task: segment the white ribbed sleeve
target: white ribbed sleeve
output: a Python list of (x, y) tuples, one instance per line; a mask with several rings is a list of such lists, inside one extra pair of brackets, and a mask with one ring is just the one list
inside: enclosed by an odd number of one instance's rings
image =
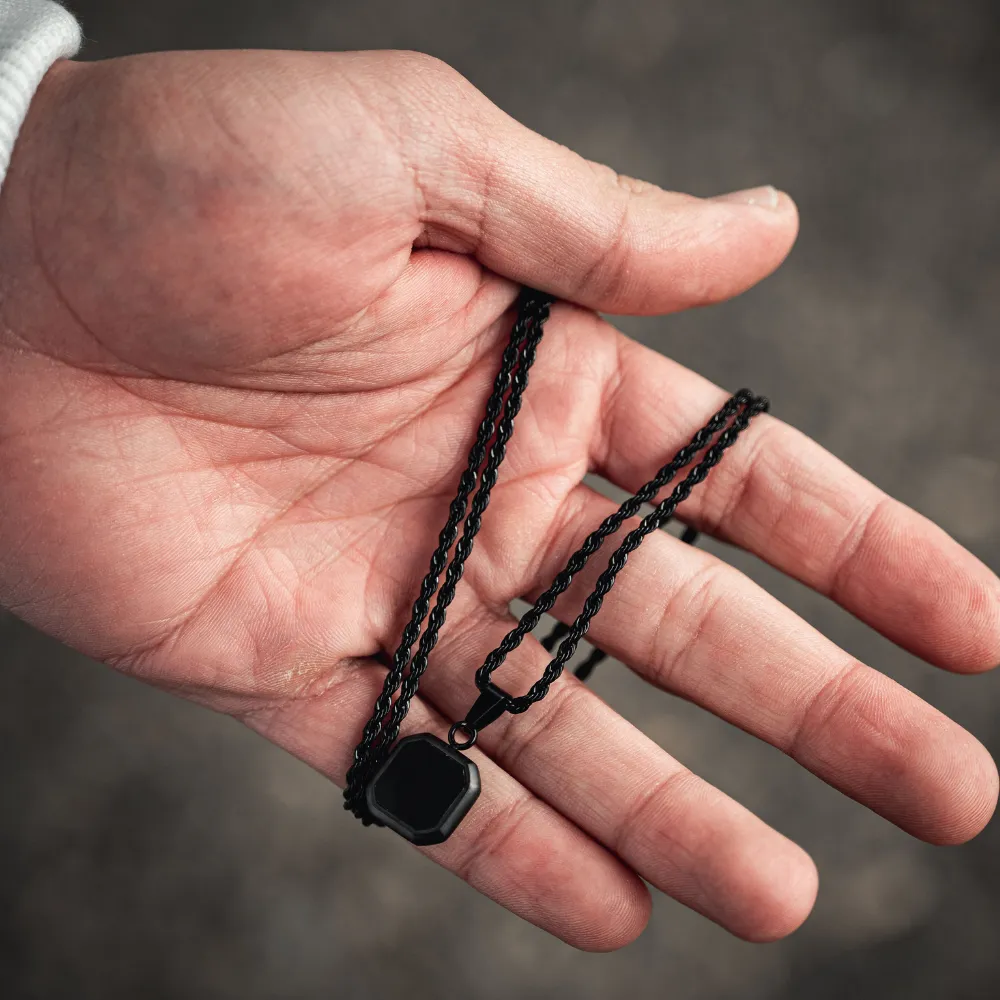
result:
[(73, 56), (79, 49), (82, 37), (78, 22), (66, 9), (51, 0), (0, 0), (0, 185), (6, 174), (14, 144), (34, 93), (46, 72), (58, 58)]

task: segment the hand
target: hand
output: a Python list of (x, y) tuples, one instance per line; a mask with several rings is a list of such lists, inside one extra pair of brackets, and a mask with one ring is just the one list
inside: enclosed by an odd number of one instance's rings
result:
[[(541, 592), (581, 540), (615, 505), (581, 483), (589, 469), (632, 492), (674, 452), (729, 393), (619, 334), (593, 312), (662, 313), (734, 296), (777, 267), (796, 236), (796, 209), (784, 194), (700, 200), (620, 177), (517, 125), (443, 64), (412, 53), (313, 54), (233, 52), (153, 55), (93, 64), (60, 63), (45, 79), (18, 145), (0, 204), (0, 604), (99, 660), (236, 717), (340, 783), (423, 575), (497, 366), (520, 282), (576, 302), (555, 307), (484, 527), (404, 731), (444, 731), (472, 703), (472, 673), (512, 623), (509, 601)], [(582, 949), (612, 949), (636, 937), (651, 905), (644, 879), (749, 940), (777, 939), (805, 919), (816, 893), (816, 869), (801, 849), (682, 766), (570, 675), (541, 704), (486, 729), (472, 755), (482, 772), (483, 796), (450, 840), (424, 852), (512, 910)], [(973, 737), (899, 685), (850, 657), (744, 576), (711, 555), (657, 532), (631, 559), (590, 630), (594, 642), (655, 685), (692, 700), (785, 751), (821, 777), (924, 840), (956, 844), (978, 833), (993, 812), (998, 783), (993, 760)], [(834, 600), (919, 656), (955, 672), (979, 672), (1000, 661), (1000, 582), (935, 525), (882, 493), (790, 426), (762, 416), (681, 510), (686, 522), (751, 551)], [(549, 659), (531, 639), (495, 678), (521, 694)], [(571, 621), (601, 565), (590, 567), (555, 610)]]

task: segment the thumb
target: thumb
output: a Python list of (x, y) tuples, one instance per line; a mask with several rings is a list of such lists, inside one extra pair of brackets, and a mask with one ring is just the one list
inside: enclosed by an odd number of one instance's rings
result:
[(662, 313), (719, 301), (742, 292), (773, 271), (789, 252), (798, 230), (796, 207), (790, 197), (769, 186), (706, 199), (664, 190), (652, 184), (619, 175), (526, 128), (500, 110), (456, 72), (435, 60), (437, 80), (434, 101), (447, 104), (444, 115), (432, 115), (429, 121), (446, 123), (447, 135), (435, 135), (427, 120), (414, 152), (420, 173), (425, 245), (473, 253), (482, 264), (497, 273), (601, 311), (640, 314)]

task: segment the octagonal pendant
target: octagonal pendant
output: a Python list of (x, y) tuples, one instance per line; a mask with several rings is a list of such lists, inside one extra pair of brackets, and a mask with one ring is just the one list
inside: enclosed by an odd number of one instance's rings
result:
[(480, 790), (479, 771), (474, 763), (447, 743), (430, 733), (421, 733), (400, 740), (373, 776), (366, 789), (366, 800), (370, 812), (376, 819), (414, 844), (429, 845), (440, 843), (447, 839), (464, 817), (478, 797)]

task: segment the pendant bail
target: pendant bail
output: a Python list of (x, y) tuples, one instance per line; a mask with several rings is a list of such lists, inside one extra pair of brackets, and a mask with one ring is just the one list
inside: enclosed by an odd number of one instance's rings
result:
[(472, 707), (467, 713), (464, 721), (470, 727), (474, 728), (478, 731), (495, 721), (508, 709), (511, 699), (510, 695), (491, 682), (487, 681)]
[[(466, 749), (475, 744), (479, 732), (488, 725), (495, 721), (508, 710), (511, 700), (511, 696), (488, 680), (484, 687), (480, 687), (480, 694), (466, 715), (464, 719), (454, 724), (449, 731), (448, 741), (454, 749)], [(468, 736), (462, 743), (455, 736), (460, 730)]]

